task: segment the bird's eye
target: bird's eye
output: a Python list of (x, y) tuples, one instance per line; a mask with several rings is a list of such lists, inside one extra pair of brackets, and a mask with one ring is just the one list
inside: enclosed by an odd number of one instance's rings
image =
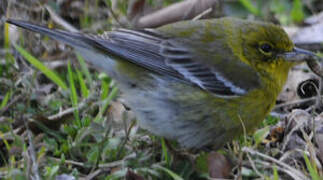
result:
[(273, 46), (267, 43), (264, 43), (260, 45), (260, 51), (265, 54), (267, 54), (267, 55), (271, 53), (273, 49), (272, 47)]

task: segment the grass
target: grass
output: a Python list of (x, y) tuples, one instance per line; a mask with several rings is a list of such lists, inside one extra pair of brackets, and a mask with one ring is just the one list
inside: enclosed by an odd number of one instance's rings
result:
[[(4, 58), (0, 58), (0, 138), (0, 179), (25, 179), (38, 176), (43, 179), (52, 179), (63, 174), (79, 178), (83, 177), (99, 179), (124, 179), (130, 172), (148, 179), (208, 179), (208, 153), (200, 153), (184, 152), (189, 158), (184, 159), (180, 159), (168, 148), (164, 139), (154, 136), (138, 127), (134, 120), (133, 114), (124, 107), (119, 96), (119, 91), (114, 81), (106, 75), (95, 70), (88, 66), (80, 55), (71, 52), (69, 48), (54, 41), (39, 39), (34, 34), (14, 32), (20, 38), (10, 47), (10, 36), (8, 25), (1, 26), (4, 36), (0, 48), (6, 51)], [(283, 151), (284, 139), (275, 138), (272, 129), (283, 127), (281, 119), (269, 116), (264, 122), (262, 126), (251, 135), (244, 135), (241, 139), (230, 143), (223, 149), (219, 151), (221, 155), (231, 156), (235, 166), (231, 174), (232, 178), (252, 179), (256, 178), (273, 179), (298, 178), (319, 179), (323, 172), (316, 154), (303, 147), (296, 147), (306, 153), (291, 150)], [(59, 15), (64, 16), (80, 28), (90, 32), (98, 27), (103, 27), (97, 31), (112, 28), (117, 24), (111, 16), (99, 25), (95, 23), (107, 17), (106, 6), (111, 5), (111, 1), (97, 1), (93, 4), (86, 0), (85, 6), (72, 6), (68, 13), (63, 6), (56, 10)], [(305, 5), (296, 0), (287, 5), (282, 2), (282, 7), (288, 10), (288, 14), (293, 14), (286, 22), (282, 16), (286, 16), (286, 11), (282, 11), (276, 8), (274, 12), (283, 24), (297, 23), (306, 17)], [(253, 1), (243, 0), (239, 7), (245, 7), (246, 13), (262, 17), (266, 16)], [(44, 22), (51, 19), (45, 10), (30, 9), (25, 10), (30, 18), (40, 19)], [(126, 16), (122, 13), (127, 12), (127, 0), (118, 1), (120, 9), (113, 9), (120, 21)], [(313, 146), (314, 139), (310, 132), (305, 132), (310, 136), (301, 135), (301, 140), (306, 139), (305, 147)], [(14, 3), (10, 11), (15, 12), (15, 8), (19, 10), (19, 5)], [(175, 1), (162, 1), (165, 6)], [(153, 6), (157, 6), (156, 1), (148, 1)], [(30, 7), (38, 7), (40, 4), (31, 4)], [(194, 165), (189, 159), (195, 159)], [(171, 143), (176, 148), (180, 148), (175, 144)], [(285, 158), (285, 162), (279, 158)]]
[(67, 90), (68, 88), (67, 86), (55, 72), (48, 68), (36, 58), (34, 57), (21, 47), (18, 45), (14, 45), (14, 46), (17, 50), (27, 61), (44, 74), (51, 80), (60, 87), (64, 90)]

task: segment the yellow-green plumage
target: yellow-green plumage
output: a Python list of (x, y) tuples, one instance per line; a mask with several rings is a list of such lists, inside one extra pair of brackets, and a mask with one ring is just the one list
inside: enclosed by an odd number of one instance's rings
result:
[(118, 82), (124, 98), (132, 110), (136, 113), (139, 124), (154, 134), (179, 141), (184, 147), (195, 148), (200, 148), (207, 145), (213, 145), (217, 148), (243, 133), (243, 125), (248, 133), (258, 126), (275, 105), (275, 101), (287, 78), (288, 71), (296, 63), (289, 60), (295, 49), (293, 44), (284, 31), (278, 26), (268, 23), (241, 20), (232, 18), (222, 18), (218, 19), (180, 22), (164, 26), (157, 29), (140, 31), (126, 30), (116, 30), (100, 36), (95, 37), (49, 30), (41, 27), (11, 20), (9, 22), (28, 29), (45, 34), (71, 45), (83, 55), (89, 63), (106, 72)]
[[(178, 111), (182, 111), (181, 116), (171, 120), (176, 122), (187, 121), (208, 121), (208, 128), (195, 127), (193, 122), (190, 127), (199, 131), (205, 132), (209, 127), (213, 127), (214, 135), (206, 139), (201, 138), (198, 143), (193, 140), (198, 136), (194, 130), (187, 131), (192, 135), (185, 134), (187, 138), (183, 139), (162, 133), (159, 135), (177, 139), (185, 146), (192, 147), (199, 147), (209, 143), (220, 147), (226, 142), (243, 133), (243, 126), (245, 126), (248, 133), (258, 126), (274, 106), (277, 97), (286, 81), (289, 69), (295, 64), (280, 58), (273, 60), (263, 61), (263, 57), (258, 48), (249, 50), (248, 44), (256, 43), (259, 41), (269, 42), (283, 51), (291, 51), (293, 48), (293, 44), (283, 30), (279, 27), (272, 24), (248, 21), (244, 21), (228, 18), (224, 18), (219, 20), (207, 20), (194, 22), (190, 21), (165, 26), (158, 29), (158, 34), (167, 38), (172, 38), (179, 42), (184, 46), (189, 47), (192, 52), (199, 55), (196, 58), (206, 64), (220, 66), (220, 71), (225, 71), (238, 81), (241, 77), (243, 82), (249, 80), (252, 84), (252, 76), (256, 74), (260, 78), (261, 85), (243, 96), (231, 98), (218, 97), (211, 93), (202, 90), (197, 87), (186, 86), (178, 88), (180, 92), (171, 98), (179, 104), (190, 104), (194, 110), (190, 110), (177, 106)], [(119, 65), (123, 75), (129, 75), (129, 79), (141, 79), (137, 84), (148, 81), (147, 75), (150, 71), (135, 66), (126, 62), (121, 62)], [(236, 63), (242, 62), (246, 64), (253, 69), (238, 69)], [(145, 100), (154, 105), (155, 101), (146, 96)], [(157, 133), (156, 127), (149, 127), (145, 127), (155, 133)], [(211, 117), (205, 118), (199, 111), (206, 113)], [(174, 125), (171, 131), (181, 131)], [(227, 59), (231, 60), (230, 64), (223, 64)], [(169, 97), (163, 97), (166, 102)], [(129, 96), (136, 96), (135, 92)], [(163, 110), (157, 112), (162, 115)], [(159, 120), (161, 124), (165, 121)], [(273, 28), (271, 32), (268, 28)], [(278, 36), (274, 39), (272, 36)], [(172, 87), (175, 92), (176, 88)], [(129, 100), (134, 98), (128, 97)]]

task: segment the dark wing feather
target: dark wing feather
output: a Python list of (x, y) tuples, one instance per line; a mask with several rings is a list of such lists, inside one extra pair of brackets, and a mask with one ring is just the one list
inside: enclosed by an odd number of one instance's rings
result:
[(196, 85), (203, 89), (220, 96), (238, 96), (247, 93), (247, 91), (235, 85), (225, 78), (214, 68), (206, 65), (194, 59), (194, 55), (185, 46), (174, 45), (167, 37), (163, 37), (159, 34), (155, 33), (152, 31), (137, 31), (120, 29), (100, 36), (94, 39), (96, 41), (107, 50), (116, 55), (126, 59), (138, 65), (159, 73), (169, 75)]
[(159, 73), (166, 74), (179, 78), (182, 78), (183, 76), (173, 69), (166, 65), (164, 61), (164, 57), (160, 53), (160, 45), (163, 40), (159, 38), (149, 35), (144, 34), (140, 32), (122, 29), (107, 33), (92, 39), (97, 42), (102, 46), (104, 51), (108, 51), (115, 55), (126, 59), (133, 63)]

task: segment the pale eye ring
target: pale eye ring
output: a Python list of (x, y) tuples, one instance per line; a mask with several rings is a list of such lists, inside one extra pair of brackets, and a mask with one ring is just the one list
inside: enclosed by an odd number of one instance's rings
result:
[(271, 45), (266, 43), (265, 43), (261, 45), (260, 46), (261, 51), (265, 53), (266, 54), (270, 53), (271, 51), (272, 53), (272, 49), (273, 49)]

